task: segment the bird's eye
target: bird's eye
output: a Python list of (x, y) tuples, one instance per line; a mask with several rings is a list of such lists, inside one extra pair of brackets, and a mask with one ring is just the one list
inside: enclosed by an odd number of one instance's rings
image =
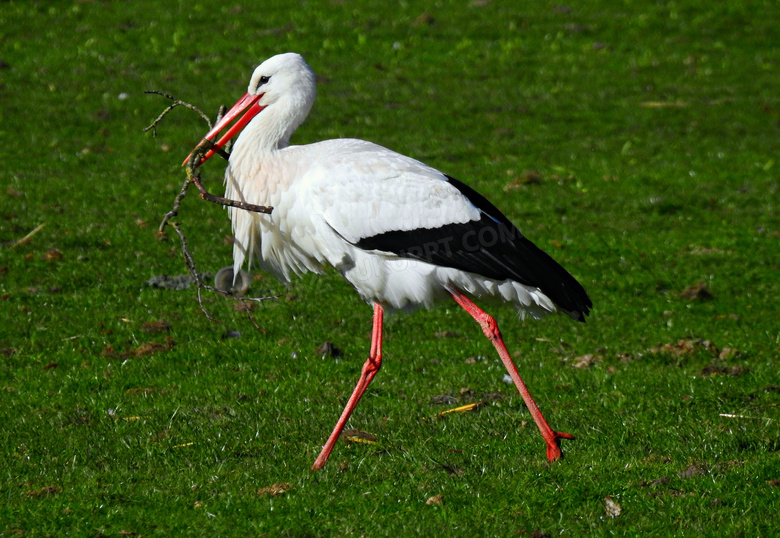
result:
[(263, 85), (269, 82), (270, 78), (270, 76), (261, 76), (260, 78), (257, 86), (258, 88)]

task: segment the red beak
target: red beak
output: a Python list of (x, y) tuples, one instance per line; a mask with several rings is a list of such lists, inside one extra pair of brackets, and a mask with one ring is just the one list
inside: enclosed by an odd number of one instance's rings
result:
[[(264, 94), (254, 95), (247, 93), (239, 100), (205, 136), (204, 139), (212, 140), (236, 118), (244, 112), (246, 112), (230, 128), (215, 144), (215, 147), (207, 152), (203, 157), (199, 164), (202, 164), (216, 153), (216, 150), (221, 149), (232, 138), (248, 124), (265, 106), (258, 105), (257, 103)], [(186, 165), (192, 155), (192, 151), (181, 165)]]

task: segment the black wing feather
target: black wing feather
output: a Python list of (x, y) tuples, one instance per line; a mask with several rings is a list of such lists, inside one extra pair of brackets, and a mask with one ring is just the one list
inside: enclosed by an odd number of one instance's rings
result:
[(481, 218), (466, 223), (449, 224), (436, 228), (423, 228), (406, 231), (391, 231), (360, 239), (355, 245), (363, 250), (377, 250), (477, 274), (499, 281), (510, 279), (539, 289), (557, 305), (576, 319), (584, 322), (584, 316), (589, 313), (592, 303), (584, 289), (564, 268), (530, 241), (487, 199), (463, 183), (447, 175), (448, 180), (476, 207), (481, 210)]

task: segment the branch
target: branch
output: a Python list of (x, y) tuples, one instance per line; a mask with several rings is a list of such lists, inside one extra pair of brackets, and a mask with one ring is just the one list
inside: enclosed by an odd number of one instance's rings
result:
[[(169, 224), (179, 236), (182, 247), (182, 254), (189, 273), (197, 285), (197, 295), (199, 305), (206, 318), (213, 322), (220, 323), (204, 307), (201, 293), (203, 289), (236, 299), (243, 303), (252, 302), (258, 302), (278, 298), (280, 295), (254, 298), (241, 297), (232, 292), (222, 290), (204, 283), (196, 269), (194, 260), (188, 249), (187, 240), (181, 228), (181, 224), (171, 220), (178, 215), (181, 205), (191, 184), (198, 189), (200, 198), (210, 202), (254, 212), (270, 214), (274, 208), (229, 199), (211, 194), (204, 188), (199, 172), (199, 168), (206, 153), (213, 150), (225, 159), (229, 159), (229, 154), (220, 148), (216, 148), (213, 141), (204, 139), (195, 148), (186, 163), (185, 170), (187, 177), (175, 198), (171, 210), (164, 215), (157, 232), (158, 236), (165, 237), (165, 229)], [(148, 90), (143, 93), (160, 95), (172, 101), (163, 111), (143, 132), (151, 130), (156, 138), (156, 127), (168, 113), (178, 106), (183, 106), (197, 112), (206, 122), (211, 130), (212, 124), (208, 117), (197, 107), (157, 90)], [(220, 106), (216, 120), (217, 124), (225, 113), (225, 106)], [(265, 332), (257, 323), (251, 313), (247, 310), (250, 319), (255, 327), (260, 331)]]

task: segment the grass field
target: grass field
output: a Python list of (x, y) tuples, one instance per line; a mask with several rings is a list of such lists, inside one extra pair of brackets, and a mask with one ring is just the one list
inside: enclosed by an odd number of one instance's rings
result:
[[(262, 6), (193, 2), (3, 2), (0, 12), (0, 359), (0, 536), (288, 535), (293, 536), (671, 535), (771, 536), (780, 528), (780, 336), (777, 312), (780, 254), (780, 26), (774, 1), (520, 3), (510, 0), (414, 2), (265, 1)], [(265, 275), (255, 274), (252, 295), (281, 295), (245, 312), (231, 300), (205, 292), (204, 305), (220, 323), (203, 316), (194, 292), (149, 287), (150, 277), (186, 273), (176, 235), (160, 241), (154, 233), (184, 179), (180, 163), (206, 129), (193, 112), (177, 108), (159, 125), (157, 138), (141, 132), (169, 103), (143, 90), (162, 89), (211, 113), (242, 96), (251, 71), (261, 60), (285, 50), (302, 53), (318, 75), (318, 101), (293, 143), (340, 137), (366, 138), (435, 166), (486, 194), (532, 239), (571, 271), (589, 291), (596, 308), (585, 325), (560, 317), (521, 322), (509, 305), (492, 305), (510, 351), (552, 427), (578, 436), (564, 444), (565, 459), (550, 466), (530, 416), (478, 326), (454, 304), (386, 319), (385, 365), (348, 425), (373, 436), (375, 444), (340, 441), (322, 472), (308, 470), (354, 385), (368, 350), (371, 311), (335, 272), (302, 278), (287, 288)], [(199, 270), (213, 272), (231, 261), (226, 211), (189, 195), (179, 216)], [(205, 166), (204, 182), (219, 194), (222, 163)], [(484, 402), (477, 411), (438, 416), (442, 411), (471, 402)], [(342, 353), (323, 357), (317, 349), (328, 340)]]

